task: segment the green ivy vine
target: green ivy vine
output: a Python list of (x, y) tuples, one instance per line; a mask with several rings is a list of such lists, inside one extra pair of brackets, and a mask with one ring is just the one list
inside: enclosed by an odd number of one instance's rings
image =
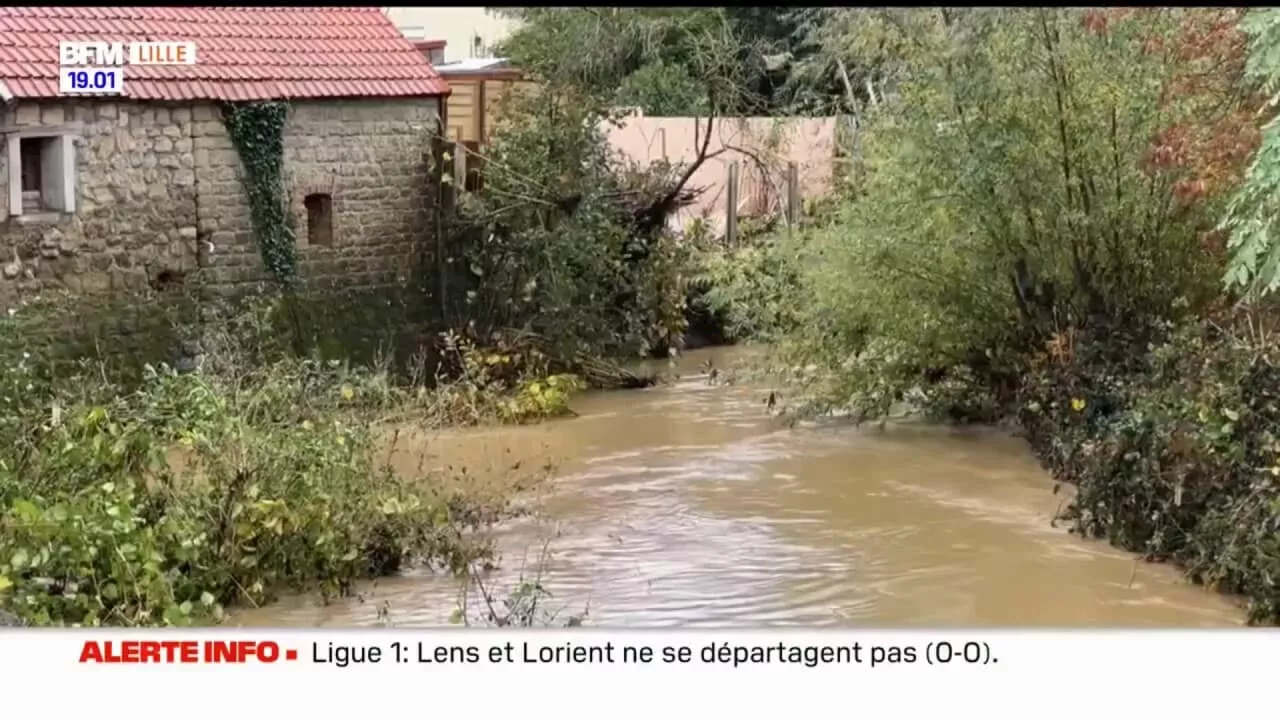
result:
[(283, 163), (283, 131), (289, 107), (284, 102), (229, 103), (223, 106), (223, 121), (245, 169), (245, 184), (254, 232), (265, 267), (283, 285), (292, 286), (297, 278), (297, 261), (294, 231), (287, 211), (282, 173)]

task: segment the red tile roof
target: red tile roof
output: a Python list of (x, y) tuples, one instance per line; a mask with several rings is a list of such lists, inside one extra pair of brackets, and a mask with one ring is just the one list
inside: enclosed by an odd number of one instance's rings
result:
[(58, 41), (100, 41), (115, 42), (179, 40), (196, 42), (196, 64), (183, 66), (125, 65), (124, 96), (137, 100), (214, 100), (235, 101), (314, 98), (431, 96), (449, 93), (448, 86), (411, 41), (403, 36), (380, 8), (360, 7), (0, 7), (0, 97), (5, 89), (16, 99), (58, 97)]

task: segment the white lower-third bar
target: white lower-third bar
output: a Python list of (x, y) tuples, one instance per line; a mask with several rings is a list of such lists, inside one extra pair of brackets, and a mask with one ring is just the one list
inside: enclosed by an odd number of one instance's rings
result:
[[(316, 718), (517, 717), (529, 720), (728, 718), (735, 720), (783, 720), (787, 718), (983, 718), (994, 720), (1078, 720), (1082, 714), (1108, 718), (1255, 718), (1274, 677), (1280, 634), (1270, 630), (1156, 631), (835, 630), (826, 631), (560, 630), (274, 630), (231, 628), (208, 630), (176, 629), (152, 631), (0, 630), (0, 686), (6, 690), (2, 716), (26, 719), (48, 713), (51, 698), (114, 698), (125, 687), (146, 687), (147, 702), (178, 710), (184, 720), (226, 720), (227, 716)], [(140, 704), (102, 701), (94, 707), (94, 720), (138, 720)]]
[(59, 69), (59, 79), (60, 93), (64, 95), (73, 95), (92, 94), (109, 95), (122, 94), (124, 87), (124, 75), (122, 67), (95, 67), (63, 66)]

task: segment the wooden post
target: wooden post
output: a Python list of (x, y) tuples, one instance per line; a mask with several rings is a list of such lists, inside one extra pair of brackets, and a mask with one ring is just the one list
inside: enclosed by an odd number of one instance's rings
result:
[(799, 222), (801, 211), (801, 200), (799, 188), (798, 164), (793, 161), (788, 163), (787, 170), (787, 221), (790, 228), (796, 226)]
[(432, 181), (436, 191), (432, 211), (434, 218), (434, 262), (436, 274), (436, 305), (439, 315), (439, 321), (443, 325), (448, 323), (446, 256), (447, 246), (445, 237), (449, 224), (446, 218), (447, 199), (451, 189), (446, 187), (443, 181), (447, 170), (443, 161), (444, 154), (450, 144), (441, 133), (434, 139), (432, 150)]
[(488, 136), (487, 82), (486, 78), (481, 78), (477, 84), (475, 117), (476, 129), (475, 141), (482, 145), (487, 144), (489, 139)]
[(467, 177), (468, 152), (465, 143), (456, 141), (453, 145), (453, 168), (454, 182), (453, 182), (455, 197), (465, 188)]
[(739, 165), (738, 161), (732, 161), (728, 168), (728, 178), (726, 192), (726, 242), (729, 247), (735, 247), (737, 239), (737, 230), (739, 195)]
[(668, 159), (667, 149), (666, 128), (658, 128), (661, 155), (663, 160)]
[(484, 165), (484, 157), (481, 153), (479, 143), (473, 141), (464, 143), (466, 150), (466, 179), (463, 189), (468, 192), (478, 192), (483, 184), (482, 172)]

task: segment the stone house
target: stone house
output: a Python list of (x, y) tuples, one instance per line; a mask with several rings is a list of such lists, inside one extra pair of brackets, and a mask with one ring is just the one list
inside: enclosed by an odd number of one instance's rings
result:
[[(0, 7), (0, 309), (20, 297), (55, 287), (90, 293), (180, 284), (195, 276), (219, 294), (234, 294), (258, 285), (266, 277), (252, 230), (241, 161), (220, 118), (223, 103), (282, 99), (291, 105), (284, 135), (285, 192), (295, 221), (300, 275), (307, 284), (341, 288), (373, 288), (401, 282), (432, 250), (424, 193), (427, 187), (426, 136), (436, 131), (448, 85), (379, 8)], [(68, 97), (59, 94), (58, 43), (63, 40), (184, 40), (196, 43), (196, 65), (125, 67), (123, 96)]]

